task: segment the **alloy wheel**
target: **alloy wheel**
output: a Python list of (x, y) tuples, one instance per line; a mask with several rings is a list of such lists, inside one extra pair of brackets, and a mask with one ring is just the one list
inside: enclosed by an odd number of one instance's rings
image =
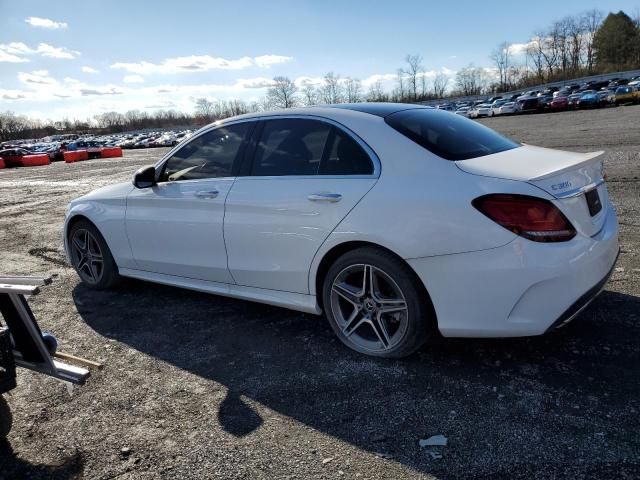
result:
[(394, 349), (403, 339), (409, 324), (407, 301), (402, 291), (392, 277), (378, 267), (368, 264), (349, 265), (337, 275), (332, 285), (330, 295), (332, 312), (337, 325), (347, 340), (362, 350), (373, 353), (383, 353)]
[(104, 270), (104, 263), (103, 254), (100, 245), (94, 235), (88, 230), (80, 228), (74, 231), (71, 240), (71, 248), (73, 264), (81, 277), (83, 281), (93, 285), (98, 283), (102, 278)]

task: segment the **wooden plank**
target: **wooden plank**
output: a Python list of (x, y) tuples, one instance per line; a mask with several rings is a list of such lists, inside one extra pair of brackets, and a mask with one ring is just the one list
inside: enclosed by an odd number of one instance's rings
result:
[(0, 275), (0, 284), (21, 285), (31, 285), (36, 286), (49, 285), (52, 281), (51, 277), (20, 276), (4, 276)]

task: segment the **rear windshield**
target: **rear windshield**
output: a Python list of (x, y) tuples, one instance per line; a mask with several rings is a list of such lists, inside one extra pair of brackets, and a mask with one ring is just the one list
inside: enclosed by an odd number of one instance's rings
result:
[(469, 159), (492, 154), (512, 149), (521, 145), (476, 122), (445, 111), (434, 109), (412, 109), (394, 113), (385, 117), (386, 123), (399, 132), (431, 152), (445, 159), (454, 161)]

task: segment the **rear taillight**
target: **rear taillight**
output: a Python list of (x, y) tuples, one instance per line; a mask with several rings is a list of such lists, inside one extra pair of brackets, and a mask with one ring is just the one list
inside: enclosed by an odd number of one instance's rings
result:
[(576, 231), (568, 220), (560, 210), (548, 200), (530, 196), (510, 194), (490, 194), (475, 199), (472, 203), (475, 208), (492, 220), (516, 234), (537, 242), (555, 242), (568, 241), (576, 235)]

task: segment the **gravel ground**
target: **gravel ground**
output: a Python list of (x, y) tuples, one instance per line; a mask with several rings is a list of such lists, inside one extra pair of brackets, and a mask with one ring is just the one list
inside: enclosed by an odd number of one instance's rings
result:
[[(43, 328), (57, 333), (62, 350), (104, 362), (105, 368), (94, 372), (87, 385), (72, 392), (53, 380), (21, 370), (18, 388), (5, 397), (14, 415), (14, 429), (0, 452), (0, 479), (145, 478), (364, 478), (411, 479), (640, 478), (639, 394), (640, 238), (640, 110), (640, 106), (580, 112), (487, 119), (486, 124), (523, 142), (573, 150), (605, 149), (609, 189), (620, 216), (622, 255), (605, 292), (568, 327), (543, 337), (503, 340), (442, 340), (404, 361), (378, 361), (353, 353), (338, 343), (324, 319), (281, 309), (129, 280), (115, 291), (95, 293), (82, 286), (73, 270), (65, 265), (60, 237), (64, 210), (69, 200), (99, 186), (129, 179), (134, 170), (159, 158), (164, 150), (127, 151), (124, 158), (0, 171), (0, 271), (7, 274), (55, 274), (54, 282), (29, 301)], [(448, 438), (447, 447), (421, 448), (418, 441), (440, 433)]]

